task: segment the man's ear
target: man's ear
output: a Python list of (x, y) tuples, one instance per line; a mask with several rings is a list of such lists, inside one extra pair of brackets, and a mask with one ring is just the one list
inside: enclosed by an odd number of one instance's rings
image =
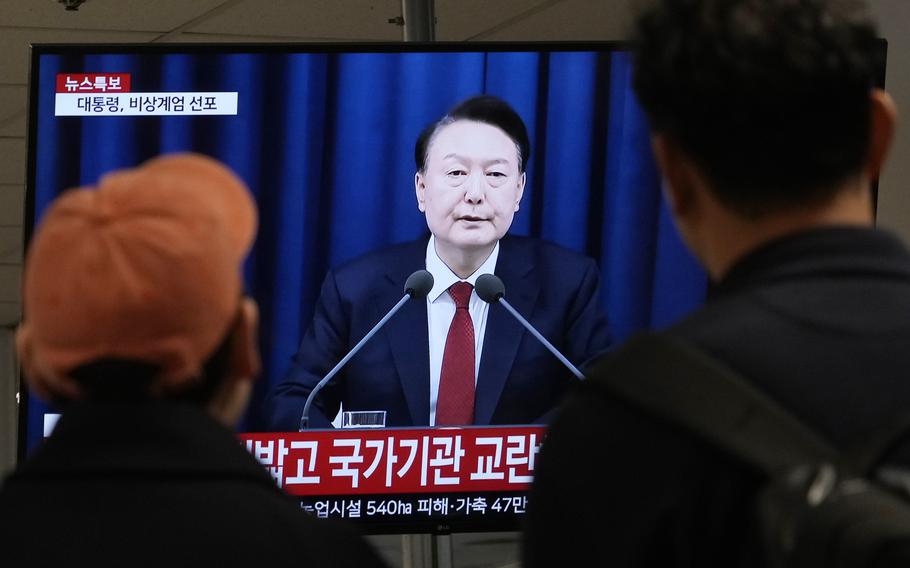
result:
[(526, 172), (522, 172), (518, 181), (514, 211), (515, 212), (519, 211), (521, 198), (522, 199), (526, 181)]
[(415, 175), (414, 181), (415, 185), (415, 191), (418, 205), (418, 209), (422, 212), (426, 211), (425, 202), (425, 196), (426, 188), (422, 173), (418, 171)]
[(884, 164), (893, 139), (897, 118), (897, 111), (895, 103), (889, 94), (881, 89), (873, 89), (870, 95), (870, 118), (869, 137), (866, 161), (864, 169), (866, 174), (870, 180), (877, 179)]
[(655, 133), (651, 137), (652, 149), (658, 166), (664, 178), (663, 189), (672, 213), (679, 220), (690, 214), (696, 198), (697, 174), (691, 161), (674, 140), (665, 134)]
[(232, 346), (228, 375), (232, 378), (251, 380), (259, 375), (261, 368), (261, 362), (258, 344), (259, 310), (255, 301), (250, 298), (244, 298), (241, 303), (240, 313), (233, 331)]
[(248, 405), (251, 396), (254, 378), (258, 376), (261, 366), (258, 345), (258, 324), (259, 316), (257, 304), (251, 298), (245, 298), (241, 301), (240, 312), (231, 330), (231, 348), (226, 376), (207, 405), (208, 412), (226, 428), (233, 428), (239, 421)]

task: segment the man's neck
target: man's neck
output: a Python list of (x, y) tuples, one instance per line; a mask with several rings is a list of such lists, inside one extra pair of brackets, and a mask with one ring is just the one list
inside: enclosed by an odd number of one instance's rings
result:
[(771, 214), (755, 219), (746, 219), (729, 213), (717, 215), (716, 222), (712, 223), (712, 231), (705, 233), (704, 244), (700, 257), (712, 279), (718, 281), (745, 255), (765, 244), (787, 235), (811, 229), (836, 226), (872, 226), (873, 220), (871, 193), (866, 187), (856, 185), (844, 189), (822, 205), (794, 209)]
[(437, 254), (446, 266), (461, 279), (465, 279), (472, 275), (489, 257), (495, 247), (496, 242), (487, 246), (467, 249), (447, 246), (439, 240), (435, 238), (435, 249)]

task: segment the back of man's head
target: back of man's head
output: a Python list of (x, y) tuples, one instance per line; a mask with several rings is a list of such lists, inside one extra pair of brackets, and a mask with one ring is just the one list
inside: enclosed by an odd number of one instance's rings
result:
[[(97, 186), (67, 191), (50, 206), (35, 234), (26, 257), (23, 285), (24, 321), (17, 334), (17, 348), (25, 374), (36, 393), (59, 402), (83, 397), (172, 396), (208, 397), (230, 363), (231, 337), (240, 320), (249, 319), (242, 296), (241, 267), (256, 233), (256, 208), (247, 188), (234, 174), (214, 160), (199, 155), (183, 154), (156, 158), (136, 168), (114, 172), (102, 177)], [(253, 373), (259, 361), (253, 355), (245, 370)]]
[(634, 85), (654, 131), (670, 136), (704, 170), (719, 201), (745, 217), (755, 218), (777, 210), (825, 200), (841, 180), (863, 168), (868, 146), (870, 115), (869, 95), (882, 62), (883, 47), (862, 3), (854, 0), (658, 0), (639, 17), (636, 33), (636, 67)]

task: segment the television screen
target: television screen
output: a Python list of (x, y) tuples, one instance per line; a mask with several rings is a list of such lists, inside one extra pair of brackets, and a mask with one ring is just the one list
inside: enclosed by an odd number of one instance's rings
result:
[[(663, 201), (644, 116), (633, 94), (630, 55), (622, 44), (270, 45), (36, 46), (32, 57), (27, 230), (40, 220), (50, 201), (67, 188), (93, 184), (103, 173), (135, 165), (162, 153), (192, 151), (213, 156), (230, 166), (251, 188), (260, 211), (260, 233), (244, 269), (246, 290), (260, 304), (263, 371), (241, 429), (241, 440), (305, 509), (321, 516), (350, 518), (371, 532), (476, 530), (517, 527), (547, 420), (577, 377), (510, 312), (523, 316), (575, 367), (638, 330), (670, 324), (704, 300), (707, 279), (680, 242)], [(435, 274), (428, 296), (404, 300), (401, 308), (315, 396), (306, 432), (298, 432), (308, 393), (404, 295), (407, 277), (421, 268)], [(441, 286), (446, 278), (471, 281), (486, 271), (500, 276), (506, 302), (486, 303), (469, 290), (467, 321)], [(22, 452), (38, 444), (53, 423), (54, 410), (28, 397), (20, 434)], [(471, 322), (469, 357), (447, 359), (449, 321)], [(458, 365), (474, 380), (455, 384)]]

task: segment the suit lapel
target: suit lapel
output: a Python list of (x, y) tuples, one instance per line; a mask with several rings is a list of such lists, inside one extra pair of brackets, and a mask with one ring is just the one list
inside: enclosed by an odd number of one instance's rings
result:
[[(500, 304), (489, 306), (475, 398), (475, 424), (489, 424), (513, 365), (521, 341), (525, 333), (524, 327)], [(521, 244), (506, 237), (500, 241), (500, 251), (495, 272), (503, 281), (506, 292), (505, 297), (514, 308), (526, 318), (530, 318), (539, 293), (539, 280), (533, 277), (534, 260), (526, 247), (517, 246)]]
[[(412, 419), (412, 425), (429, 425), (429, 350), (427, 308), (425, 300), (410, 300), (401, 309), (386, 325), (385, 334), (388, 339), (393, 358)], [(381, 288), (374, 306), (377, 321), (402, 297), (404, 284), (408, 276), (414, 271), (425, 267), (426, 239), (417, 242), (403, 253), (399, 263), (388, 268), (384, 284)]]

